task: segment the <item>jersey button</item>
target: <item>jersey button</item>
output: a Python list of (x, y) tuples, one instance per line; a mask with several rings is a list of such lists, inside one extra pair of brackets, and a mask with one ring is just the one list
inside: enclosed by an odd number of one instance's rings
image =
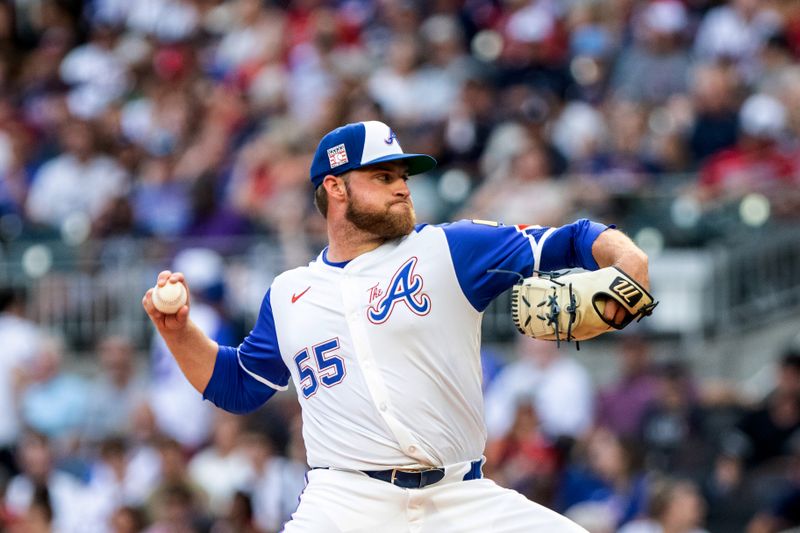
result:
[(381, 402), (379, 406), (380, 411), (385, 412), (387, 409), (387, 405), (385, 402)]
[(414, 453), (416, 451), (416, 447), (412, 445), (407, 448), (408, 453)]

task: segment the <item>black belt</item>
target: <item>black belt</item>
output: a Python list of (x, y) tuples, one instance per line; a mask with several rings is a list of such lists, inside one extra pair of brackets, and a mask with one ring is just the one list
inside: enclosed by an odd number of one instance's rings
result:
[[(434, 484), (440, 481), (444, 478), (445, 472), (445, 468), (433, 468), (422, 470), (412, 470), (397, 468), (394, 469), (375, 471), (361, 471), (371, 478), (387, 482), (402, 488), (423, 488)], [(471, 462), (471, 469), (463, 476), (463, 481), (478, 479), (482, 477), (481, 469), (482, 459)]]

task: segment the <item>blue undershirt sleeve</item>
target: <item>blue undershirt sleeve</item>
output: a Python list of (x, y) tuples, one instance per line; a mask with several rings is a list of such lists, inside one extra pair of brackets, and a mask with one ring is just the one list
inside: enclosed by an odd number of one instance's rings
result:
[(536, 226), (507, 226), (495, 223), (465, 220), (440, 226), (445, 233), (457, 278), (464, 294), (476, 310), (484, 311), (491, 301), (518, 281), (519, 277), (530, 277), (535, 269), (541, 271), (580, 267), (589, 270), (596, 270), (598, 266), (591, 252), (592, 245), (597, 236), (608, 227), (584, 218), (567, 225), (555, 228)]
[(238, 347), (220, 346), (212, 376), (202, 396), (222, 409), (236, 413), (246, 413), (255, 410), (268, 400), (277, 390), (286, 390), (290, 374), (281, 357), (277, 339), (270, 301), (270, 290), (264, 298), (256, 324), (251, 332)]

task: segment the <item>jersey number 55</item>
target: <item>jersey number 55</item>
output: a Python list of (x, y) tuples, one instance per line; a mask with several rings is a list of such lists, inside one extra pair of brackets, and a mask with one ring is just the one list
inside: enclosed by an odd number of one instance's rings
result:
[(346, 374), (346, 370), (343, 358), (331, 353), (340, 347), (338, 338), (333, 338), (313, 346), (310, 351), (314, 354), (314, 365), (310, 360), (309, 348), (305, 348), (294, 356), (294, 361), (297, 366), (300, 378), (300, 388), (304, 398), (308, 399), (317, 393), (320, 383), (327, 388), (335, 386), (343, 380)]

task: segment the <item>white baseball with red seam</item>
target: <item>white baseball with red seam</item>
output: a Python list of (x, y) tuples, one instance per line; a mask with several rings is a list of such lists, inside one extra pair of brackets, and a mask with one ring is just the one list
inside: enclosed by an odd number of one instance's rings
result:
[(187, 293), (184, 284), (180, 282), (167, 282), (164, 286), (160, 287), (156, 285), (153, 290), (152, 297), (153, 304), (157, 310), (165, 314), (175, 314), (187, 303)]

